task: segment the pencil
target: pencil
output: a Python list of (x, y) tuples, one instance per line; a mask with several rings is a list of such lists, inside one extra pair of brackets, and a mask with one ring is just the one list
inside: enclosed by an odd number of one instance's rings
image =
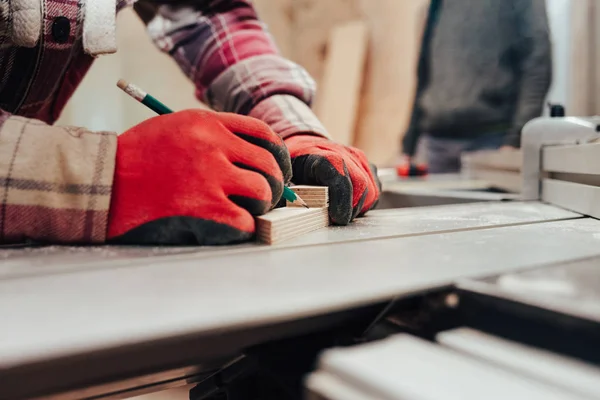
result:
[[(130, 96), (137, 100), (155, 112), (160, 115), (168, 114), (173, 112), (171, 109), (155, 98), (134, 84), (129, 83), (122, 79), (117, 82), (117, 86)], [(306, 202), (299, 197), (290, 187), (284, 185), (283, 196), (284, 199), (292, 203), (297, 202), (304, 207), (308, 208)]]
[(121, 79), (117, 82), (117, 86), (121, 89), (126, 93), (146, 106), (155, 112), (160, 115), (172, 113), (173, 111), (161, 102), (138, 87), (132, 84), (127, 83), (125, 80)]

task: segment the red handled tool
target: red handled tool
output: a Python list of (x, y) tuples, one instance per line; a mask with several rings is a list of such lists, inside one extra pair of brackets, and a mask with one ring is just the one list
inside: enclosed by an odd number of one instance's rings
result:
[(397, 175), (400, 177), (412, 177), (423, 176), (427, 175), (428, 171), (427, 166), (423, 164), (418, 165), (412, 164), (405, 164), (397, 166), (396, 169)]

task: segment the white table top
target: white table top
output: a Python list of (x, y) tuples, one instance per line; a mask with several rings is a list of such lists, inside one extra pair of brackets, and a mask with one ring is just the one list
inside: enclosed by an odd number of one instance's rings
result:
[(0, 251), (0, 281), (11, 279), (26, 279), (33, 275), (37, 276), (76, 271), (80, 272), (101, 269), (126, 267), (134, 263), (149, 263), (148, 257), (168, 257), (170, 261), (181, 260), (199, 261), (205, 258), (241, 253), (246, 254), (277, 249), (397, 237), (401, 237), (448, 232), (479, 228), (578, 218), (578, 214), (555, 207), (535, 202), (486, 202), (480, 203), (440, 206), (420, 208), (409, 208), (372, 211), (347, 227), (331, 227), (310, 233), (274, 246), (252, 244), (218, 247), (157, 248), (115, 247), (53, 247), (7, 250)]
[[(121, 362), (114, 357), (126, 357), (124, 352), (142, 351), (129, 356), (129, 363), (141, 354), (146, 362), (154, 357), (151, 351), (158, 345), (173, 363), (180, 354), (201, 363), (204, 357), (224, 356), (237, 350), (241, 339), (250, 344), (266, 340), (273, 332), (272, 327), (283, 323), (288, 331), (290, 322), (386, 301), (425, 289), (444, 286), (463, 278), (483, 276), (555, 262), (600, 254), (600, 222), (550, 206), (534, 203), (483, 203), (479, 204), (378, 211), (346, 228), (330, 228), (272, 247), (251, 244), (230, 248), (143, 249), (137, 248), (52, 248), (3, 251), (4, 259), (0, 266), (0, 384), (14, 382), (11, 371), (42, 371), (39, 366), (54, 368), (55, 362), (45, 362), (72, 356), (83, 356), (78, 362), (87, 362), (92, 354), (112, 357), (109, 372), (116, 375)], [(230, 341), (218, 348), (213, 345), (224, 335)], [(194, 353), (180, 341), (191, 339)], [(72, 375), (72, 371), (61, 370), (64, 376)]]
[(133, 262), (126, 268), (109, 268), (0, 281), (0, 319), (4, 328), (0, 331), (0, 368), (99, 349), (217, 330), (242, 330), (246, 327), (292, 320), (381, 301), (430, 287), (447, 284), (464, 277), (481, 276), (554, 262), (600, 254), (600, 222), (589, 218), (564, 221), (454, 232), (412, 237), (392, 237), (375, 240), (343, 242), (311, 247), (292, 247), (246, 253), (223, 254), (207, 257), (173, 260), (168, 257)]

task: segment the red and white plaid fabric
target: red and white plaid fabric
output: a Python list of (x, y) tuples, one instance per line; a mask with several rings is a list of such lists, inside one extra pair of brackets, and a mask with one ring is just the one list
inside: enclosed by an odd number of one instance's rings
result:
[[(53, 241), (74, 242), (100, 242), (104, 240), (116, 146), (114, 135), (106, 133), (92, 133), (84, 129), (66, 130), (48, 125), (57, 120), (66, 103), (95, 59), (84, 52), (82, 41), (85, 0), (43, 0), (42, 32), (36, 46), (29, 48), (16, 46), (11, 41), (11, 27), (14, 22), (10, 12), (10, 0), (0, 0), (0, 160), (0, 191), (3, 195), (0, 212), (0, 242), (14, 241), (29, 237)], [(281, 57), (263, 23), (259, 20), (250, 0), (199, 0), (195, 1), (139, 0), (135, 11), (144, 11), (149, 34), (161, 50), (171, 55), (195, 85), (197, 97), (216, 110), (250, 115), (266, 122), (283, 137), (300, 132), (309, 132), (326, 136), (326, 131), (310, 109), (315, 90), (314, 82), (303, 68)], [(59, 16), (68, 19), (70, 26), (68, 38), (59, 42), (53, 34), (53, 25)], [(134, 4), (134, 0), (117, 0), (117, 11)], [(77, 216), (71, 223), (65, 223), (68, 211)], [(64, 134), (79, 138), (65, 141)], [(67, 174), (76, 165), (80, 172)], [(60, 215), (59, 220), (52, 220), (52, 215)], [(59, 157), (61, 162), (50, 161)], [(45, 230), (41, 226), (53, 227)]]

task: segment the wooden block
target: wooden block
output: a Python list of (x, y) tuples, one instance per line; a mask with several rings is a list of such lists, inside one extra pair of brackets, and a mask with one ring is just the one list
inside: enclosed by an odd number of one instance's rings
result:
[(328, 207), (312, 208), (285, 207), (273, 210), (265, 215), (256, 218), (256, 225), (257, 237), (259, 241), (269, 244), (275, 244), (327, 226), (329, 225)]
[(363, 75), (368, 38), (368, 29), (365, 23), (361, 21), (354, 21), (335, 27), (331, 33), (320, 94), (322, 98), (317, 109), (317, 115), (334, 140), (345, 145), (353, 145), (354, 135), (360, 92), (363, 80)]
[(522, 164), (522, 154), (521, 150), (487, 150), (485, 151), (481, 151), (466, 153), (461, 156), (461, 162), (463, 166), (478, 169), (482, 168), (489, 169), (496, 169), (514, 171), (520, 171)]
[[(298, 185), (291, 187), (297, 195), (304, 200), (309, 208), (322, 207), (328, 207), (328, 188), (320, 186), (310, 186)], [(287, 202), (287, 207), (303, 207), (297, 203), (293, 203)]]
[(488, 182), (490, 187), (492, 187), (508, 191), (514, 193), (520, 193), (522, 188), (522, 178), (519, 172), (503, 170), (488, 169), (472, 170), (472, 176), (474, 179), (486, 181)]
[(265, 215), (256, 218), (256, 225), (257, 239), (261, 242), (269, 244), (274, 244), (325, 227), (329, 225), (328, 204), (328, 188), (324, 186), (314, 186), (298, 185), (291, 188), (306, 202), (309, 208), (298, 206), (288, 202), (286, 207), (275, 209)]

